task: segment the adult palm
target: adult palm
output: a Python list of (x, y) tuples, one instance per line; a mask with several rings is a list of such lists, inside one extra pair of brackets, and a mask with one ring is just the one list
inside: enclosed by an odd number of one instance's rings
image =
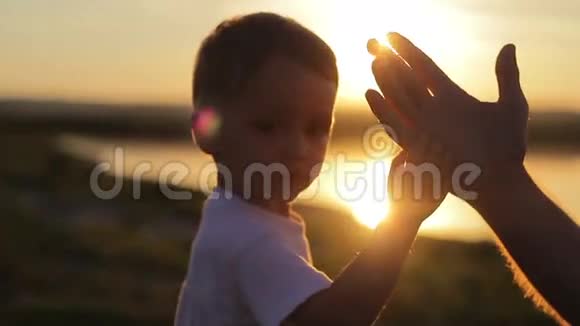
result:
[(379, 120), (396, 132), (396, 141), (405, 149), (411, 147), (420, 134), (426, 132), (437, 138), (453, 156), (456, 163), (467, 162), (474, 163), (480, 167), (484, 177), (498, 177), (502, 174), (522, 168), (527, 144), (527, 124), (529, 108), (520, 84), (514, 46), (510, 44), (503, 47), (498, 56), (496, 64), (496, 72), (499, 89), (499, 98), (497, 102), (486, 102), (480, 101), (466, 92), (449, 78), (429, 57), (404, 37), (396, 33), (392, 33), (387, 36), (397, 54), (392, 53), (387, 49), (380, 53), (375, 52), (372, 41), (369, 48), (376, 56), (373, 66), (373, 73), (384, 97), (376, 91), (368, 90), (366, 96), (372, 110)]

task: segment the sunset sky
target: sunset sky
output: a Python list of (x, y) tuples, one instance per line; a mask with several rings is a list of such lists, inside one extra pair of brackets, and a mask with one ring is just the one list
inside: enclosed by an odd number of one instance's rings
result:
[(342, 101), (362, 102), (365, 89), (375, 86), (370, 70), (371, 57), (366, 53), (366, 40), (371, 37), (383, 37), (387, 31), (398, 31), (406, 35), (428, 53), (459, 83), (480, 99), (495, 100), (497, 91), (493, 68), (496, 54), (504, 43), (513, 42), (517, 45), (523, 84), (533, 109), (580, 110), (580, 0), (487, 0), (381, 1), (235, 0), (228, 1), (170, 0), (85, 1), (61, 0), (2, 0), (0, 6), (0, 97), (48, 98), (106, 102), (162, 103), (188, 105), (191, 94), (191, 73), (194, 55), (203, 37), (225, 17), (257, 11), (272, 11), (292, 17), (318, 33), (336, 51), (341, 77), (339, 96)]

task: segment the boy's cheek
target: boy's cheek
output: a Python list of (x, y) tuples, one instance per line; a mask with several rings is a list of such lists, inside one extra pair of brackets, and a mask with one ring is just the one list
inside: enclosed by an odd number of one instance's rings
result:
[(310, 179), (312, 180), (319, 176), (322, 171), (322, 169), (324, 164), (322, 161), (312, 165), (312, 166), (310, 170)]

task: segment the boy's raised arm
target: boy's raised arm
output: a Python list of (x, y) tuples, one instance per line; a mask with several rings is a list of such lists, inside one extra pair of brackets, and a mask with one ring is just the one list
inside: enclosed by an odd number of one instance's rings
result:
[[(370, 325), (376, 320), (394, 290), (400, 271), (412, 245), (421, 224), (441, 203), (447, 193), (447, 188), (443, 187), (439, 191), (435, 190), (434, 183), (438, 181), (438, 176), (421, 174), (419, 183), (414, 182), (418, 176), (412, 168), (424, 164), (432, 164), (445, 171), (449, 165), (449, 159), (442, 149), (424, 135), (412, 147), (414, 152), (402, 152), (393, 160), (389, 177), (389, 185), (392, 202), (389, 216), (378, 226), (366, 248), (360, 252), (335, 280), (330, 287), (315, 294), (302, 304), (286, 320), (297, 325)], [(415, 189), (419, 185), (421, 196), (416, 199)]]
[(406, 216), (401, 214), (396, 216), (391, 215), (377, 228), (367, 248), (359, 253), (334, 281), (330, 287), (315, 294), (302, 304), (287, 319), (295, 325), (369, 325), (373, 323), (380, 313), (394, 289), (400, 270), (418, 231), (421, 221), (417, 216)]

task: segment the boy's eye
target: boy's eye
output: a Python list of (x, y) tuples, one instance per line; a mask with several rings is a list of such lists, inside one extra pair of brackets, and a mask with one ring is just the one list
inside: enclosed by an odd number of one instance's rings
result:
[(275, 122), (271, 121), (257, 121), (253, 123), (253, 127), (258, 131), (262, 133), (269, 133), (273, 132), (276, 128), (277, 127)]
[(308, 129), (308, 134), (315, 137), (321, 137), (326, 136), (330, 133), (330, 128), (325, 124), (319, 123), (311, 125)]

